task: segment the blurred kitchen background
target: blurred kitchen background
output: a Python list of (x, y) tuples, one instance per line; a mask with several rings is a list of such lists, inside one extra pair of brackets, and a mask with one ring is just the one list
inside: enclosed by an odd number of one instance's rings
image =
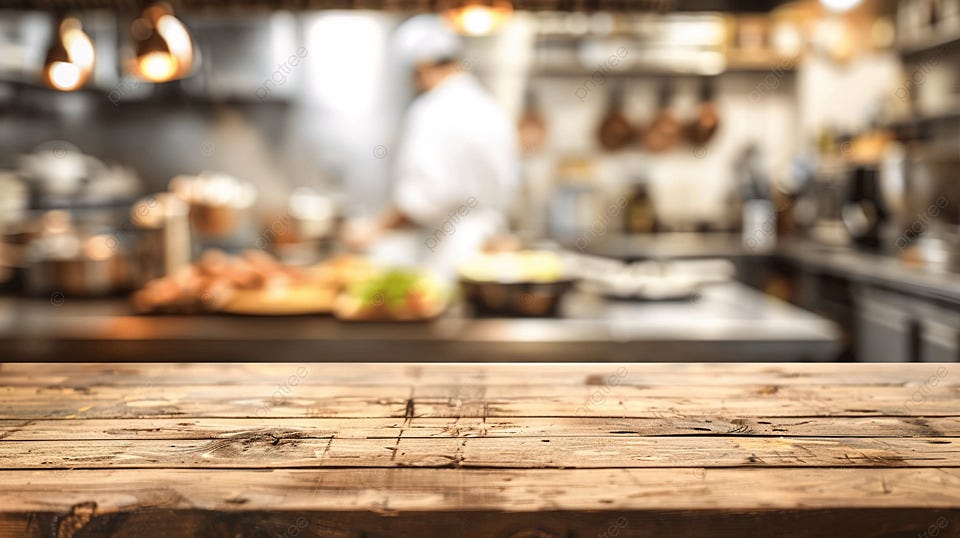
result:
[[(376, 0), (181, 0), (166, 4), (120, 0), (12, 0), (0, 11), (0, 356), (9, 360), (737, 360), (960, 361), (960, 72), (960, 0), (683, 1), (553, 0), (484, 1)], [(414, 92), (390, 38), (409, 16), (437, 12), (464, 36), (463, 68), (475, 74), (517, 121), (522, 191), (510, 213), (511, 232), (494, 251), (466, 261), (453, 285), (433, 281), (413, 268), (395, 269), (345, 248), (340, 242), (344, 220), (380, 213), (389, 201), (401, 123)]]

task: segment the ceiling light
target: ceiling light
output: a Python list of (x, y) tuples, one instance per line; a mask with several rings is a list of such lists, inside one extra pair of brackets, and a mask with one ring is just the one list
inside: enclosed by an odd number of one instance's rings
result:
[(144, 9), (141, 17), (133, 22), (132, 31), (136, 44), (136, 57), (132, 67), (135, 75), (152, 82), (164, 82), (181, 78), (190, 74), (194, 66), (193, 41), (185, 26), (173, 14), (172, 6), (164, 2), (156, 2)]
[(58, 20), (50, 46), (47, 52), (41, 76), (42, 80), (47, 86), (60, 91), (73, 91), (84, 85), (92, 72), (95, 59), (95, 54), (93, 44), (89, 37), (83, 32), (81, 23), (76, 18), (68, 17)]
[(496, 31), (509, 19), (513, 12), (513, 7), (510, 1), (490, 0), (466, 0), (450, 4), (443, 13), (444, 18), (460, 33), (465, 35), (476, 36), (488, 35)]
[(822, 5), (831, 11), (840, 12), (848, 11), (859, 4), (862, 0), (820, 0)]

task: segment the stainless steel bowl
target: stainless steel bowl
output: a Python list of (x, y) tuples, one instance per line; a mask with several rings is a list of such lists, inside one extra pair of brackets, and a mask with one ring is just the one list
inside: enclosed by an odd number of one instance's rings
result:
[(460, 283), (466, 300), (479, 315), (492, 315), (512, 317), (555, 317), (559, 314), (561, 300), (574, 286), (577, 280), (570, 278), (544, 282), (511, 282), (479, 281), (461, 278)]

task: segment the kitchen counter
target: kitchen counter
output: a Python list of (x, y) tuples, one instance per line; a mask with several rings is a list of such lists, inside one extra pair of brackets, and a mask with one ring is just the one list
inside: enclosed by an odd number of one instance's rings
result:
[(2, 364), (0, 376), (0, 537), (184, 536), (248, 536), (350, 538), (541, 538), (617, 536), (960, 537), (960, 385), (952, 367), (927, 364), (272, 364), (127, 364)]
[(791, 239), (781, 242), (777, 250), (777, 255), (799, 266), (821, 272), (829, 272), (857, 282), (874, 284), (936, 300), (941, 300), (960, 304), (960, 274), (912, 266), (895, 257), (859, 251), (852, 248), (824, 246), (806, 239)]
[(601, 236), (585, 244), (573, 244), (565, 245), (572, 251), (585, 253), (629, 261), (653, 259), (704, 258), (732, 258), (769, 255), (771, 250), (749, 250), (743, 244), (743, 239), (739, 233), (719, 232), (667, 232), (654, 234), (632, 234), (612, 233)]
[[(825, 245), (806, 238), (790, 237), (782, 238), (775, 248), (760, 250), (746, 250), (738, 233), (662, 233), (641, 235), (610, 234), (596, 239), (583, 249), (585, 253), (628, 261), (651, 259), (721, 258), (734, 260), (754, 258), (779, 258), (809, 270), (831, 273), (857, 282), (882, 285), (893, 289), (934, 299), (960, 303), (960, 274), (911, 265), (893, 256), (867, 252), (850, 247)], [(580, 251), (574, 246), (569, 246), (572, 251)]]
[(55, 361), (485, 361), (831, 361), (838, 352), (839, 329), (832, 322), (736, 283), (707, 287), (698, 299), (690, 301), (645, 303), (605, 301), (587, 295), (572, 295), (563, 307), (562, 319), (473, 319), (456, 310), (431, 323), (343, 323), (324, 316), (289, 318), (250, 318), (234, 316), (134, 316), (125, 301), (48, 300), (0, 298), (0, 355), (4, 360)]

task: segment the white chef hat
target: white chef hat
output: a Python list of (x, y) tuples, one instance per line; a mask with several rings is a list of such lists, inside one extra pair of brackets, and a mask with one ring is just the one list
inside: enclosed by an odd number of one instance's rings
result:
[(395, 31), (393, 37), (394, 50), (401, 61), (411, 66), (421, 62), (431, 63), (458, 58), (462, 51), (463, 44), (461, 38), (437, 15), (424, 14), (415, 16), (402, 23)]

